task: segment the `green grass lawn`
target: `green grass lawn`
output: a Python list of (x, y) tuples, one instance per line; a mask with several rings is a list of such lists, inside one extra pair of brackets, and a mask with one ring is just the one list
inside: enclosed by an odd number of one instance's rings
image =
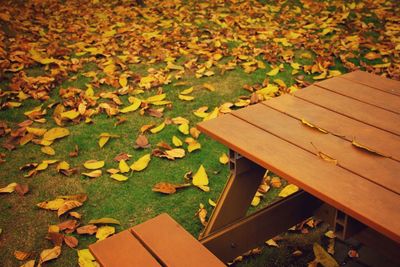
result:
[[(16, 250), (33, 253), (29, 259), (39, 259), (40, 251), (53, 247), (50, 241), (45, 239), (49, 227), (71, 218), (64, 214), (58, 219), (56, 212), (37, 208), (36, 203), (54, 199), (59, 195), (87, 194), (88, 200), (80, 207), (74, 210), (83, 215), (79, 223), (84, 226), (92, 219), (111, 217), (122, 222), (116, 228), (117, 232), (147, 220), (166, 211), (196, 238), (204, 227), (195, 215), (200, 203), (204, 203), (209, 216), (213, 208), (208, 203), (209, 199), (216, 201), (228, 177), (228, 167), (219, 162), (220, 154), (228, 152), (227, 148), (202, 134), (197, 138), (202, 148), (174, 161), (153, 156), (147, 168), (140, 172), (129, 172), (127, 182), (117, 182), (105, 170), (119, 167), (114, 157), (123, 152), (132, 155), (129, 165), (146, 153), (150, 153), (162, 140), (172, 146), (172, 136), (177, 136), (183, 141), (187, 136), (179, 132), (178, 125), (168, 124), (159, 134), (145, 133), (152, 147), (135, 150), (134, 145), (143, 125), (160, 122), (180, 116), (189, 120), (191, 128), (203, 119), (194, 115), (193, 111), (203, 106), (209, 107), (208, 112), (228, 102), (237, 103), (239, 99), (248, 100), (252, 93), (244, 88), (256, 91), (270, 84), (278, 89), (271, 97), (301, 89), (311, 83), (359, 68), (399, 79), (400, 28), (396, 24), (400, 19), (400, 8), (397, 0), (379, 1), (366, 0), (346, 1), (215, 1), (146, 1), (147, 8), (139, 8), (131, 1), (3, 1), (0, 10), (0, 48), (0, 121), (6, 123), (8, 129), (15, 131), (20, 123), (28, 119), (24, 113), (40, 105), (47, 111), (44, 123), (34, 122), (31, 127), (49, 129), (57, 126), (53, 118), (56, 103), (61, 103), (68, 111), (77, 107), (83, 97), (78, 94), (66, 100), (60, 89), (77, 88), (83, 92), (93, 85), (95, 97), (99, 97), (90, 109), (97, 110), (100, 103), (113, 103), (110, 99), (100, 97), (104, 93), (114, 93), (122, 102), (121, 109), (129, 104), (128, 98), (133, 95), (143, 100), (162, 91), (172, 104), (164, 106), (149, 105), (153, 108), (164, 108), (162, 118), (156, 118), (137, 111), (109, 116), (102, 110), (90, 117), (93, 122), (85, 124), (86, 114), (73, 121), (65, 121), (63, 126), (69, 129), (70, 135), (54, 142), (51, 146), (55, 151), (53, 157), (42, 153), (40, 145), (30, 142), (11, 151), (1, 147), (5, 162), (0, 164), (0, 189), (13, 182), (29, 185), (29, 191), (24, 197), (14, 193), (0, 193), (0, 261), (2, 266), (21, 266), (25, 261), (19, 261), (12, 255)], [(326, 244), (326, 226), (322, 224), (303, 235), (298, 231), (283, 235), (279, 248), (263, 246), (261, 254), (247, 257), (235, 266), (304, 266), (313, 260), (312, 246), (314, 242)], [(159, 182), (183, 183), (185, 173), (197, 170), (201, 164), (205, 166), (209, 179), (210, 192), (204, 192), (194, 186), (183, 189), (172, 195), (163, 195), (152, 191), (153, 185)], [(37, 163), (51, 159), (66, 161), (78, 172), (68, 177), (57, 172), (55, 164), (27, 179), (19, 168), (29, 163)], [(93, 236), (73, 234), (80, 242), (75, 250), (64, 245), (60, 257), (49, 262), (45, 266), (77, 266), (77, 251), (98, 240)], [(84, 162), (92, 159), (105, 161), (102, 177), (92, 179), (82, 175)], [(24, 80), (22, 73), (28, 77), (55, 77), (54, 81), (42, 84), (30, 82), (23, 86), (15, 86)], [(281, 188), (271, 188), (257, 208), (251, 208), (250, 212), (275, 200)], [(193, 86), (194, 101), (183, 101), (178, 98), (179, 92)], [(99, 148), (98, 141), (102, 132), (120, 136), (110, 140), (103, 148)], [(121, 75), (128, 75), (128, 84), (124, 93), (118, 81)], [(36, 92), (49, 85), (44, 94), (49, 98), (35, 99)], [(149, 86), (143, 85), (143, 78), (149, 76), (156, 80)], [(76, 145), (80, 148), (78, 157), (68, 156)], [(0, 143), (5, 144), (10, 135), (9, 131), (0, 138)], [(116, 126), (117, 116), (125, 118), (125, 122)], [(204, 88), (205, 82), (216, 89), (211, 91)], [(22, 91), (28, 96), (26, 100), (17, 95)], [(10, 107), (11, 102), (21, 103), (20, 107)], [(110, 72), (105, 68), (114, 64), (115, 70)], [(302, 256), (293, 256), (296, 250), (302, 251)], [(168, 61), (180, 68), (176, 69), (169, 67)], [(86, 77), (88, 72), (95, 72), (95, 77)], [(39, 51), (39, 58), (34, 56), (32, 50)], [(277, 68), (278, 74), (269, 72)], [(241, 108), (238, 103), (233, 109)], [(57, 62), (46, 63), (49, 59)]]

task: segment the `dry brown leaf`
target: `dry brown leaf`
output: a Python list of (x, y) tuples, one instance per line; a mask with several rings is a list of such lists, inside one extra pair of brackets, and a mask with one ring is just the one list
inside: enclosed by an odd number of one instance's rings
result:
[(27, 184), (17, 184), (15, 188), (15, 190), (20, 196), (24, 196), (25, 194), (29, 192), (29, 188)]
[(65, 236), (64, 239), (65, 244), (71, 248), (75, 248), (78, 244), (79, 243), (78, 239), (72, 236)]
[(68, 200), (70, 201), (65, 201), (62, 206), (58, 209), (58, 217), (59, 217), (66, 212), (72, 209), (82, 206), (82, 203), (75, 200)]
[(76, 231), (78, 234), (87, 234), (92, 235), (96, 233), (97, 231), (97, 226), (93, 224), (88, 224), (90, 225), (87, 225), (77, 228)]
[(30, 252), (26, 252), (15, 250), (17, 251), (13, 251), (15, 252), (13, 253), (16, 259), (22, 261), (28, 259), (31, 255), (31, 253)]
[(55, 246), (55, 247), (51, 249), (47, 249), (43, 250), (40, 254), (39, 265), (40, 267), (42, 263), (55, 259), (59, 257), (61, 253), (61, 247), (59, 246)]
[(173, 184), (165, 182), (162, 182), (155, 184), (152, 189), (153, 192), (159, 192), (165, 194), (173, 194), (175, 193), (177, 189), (188, 187), (191, 185), (189, 184)]
[(140, 148), (146, 148), (150, 147), (148, 140), (146, 136), (142, 134), (140, 134), (136, 140), (135, 143), (135, 149)]

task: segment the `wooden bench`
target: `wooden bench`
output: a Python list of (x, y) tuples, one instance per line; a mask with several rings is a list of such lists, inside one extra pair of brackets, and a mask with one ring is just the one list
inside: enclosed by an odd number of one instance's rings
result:
[[(333, 225), (338, 237), (344, 239), (350, 236), (356, 236), (364, 242), (372, 241), (380, 251), (400, 261), (399, 253), (400, 249), (400, 82), (359, 71), (316, 83), (291, 95), (285, 95), (197, 124), (200, 130), (230, 148), (230, 161), (231, 175), (207, 225), (201, 243), (223, 261), (228, 261), (284, 231), (312, 215), (317, 215)], [(250, 216), (245, 216), (266, 169), (273, 172), (304, 190), (280, 200)]]
[(96, 243), (89, 246), (90, 250), (102, 267), (144, 267), (169, 266), (173, 267), (202, 266), (220, 267), (225, 265), (194, 238), (167, 214), (162, 214), (154, 218), (136, 226), (112, 236), (102, 241)]

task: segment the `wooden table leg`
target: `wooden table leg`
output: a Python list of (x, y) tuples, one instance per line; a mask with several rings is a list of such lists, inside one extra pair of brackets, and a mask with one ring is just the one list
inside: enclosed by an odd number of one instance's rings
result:
[(246, 158), (240, 156), (237, 152), (231, 151), (230, 154), (230, 165), (231, 173), (229, 178), (204, 231), (203, 236), (204, 237), (221, 228), (245, 216), (253, 198), (263, 178), (265, 171), (265, 169)]

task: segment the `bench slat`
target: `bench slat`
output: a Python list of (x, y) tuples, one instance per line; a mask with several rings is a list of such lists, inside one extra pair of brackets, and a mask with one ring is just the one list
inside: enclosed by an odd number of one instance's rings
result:
[(324, 201), (398, 242), (400, 241), (400, 196), (350, 172), (320, 159), (316, 155), (306, 151), (265, 131), (229, 114), (215, 119), (200, 123), (198, 128), (215, 139), (265, 168), (270, 170)]
[(167, 214), (164, 213), (156, 217), (134, 227), (130, 229), (134, 236), (140, 240), (147, 248), (154, 255), (166, 266), (181, 267), (185, 267), (189, 266), (194, 267), (201, 267), (205, 266), (210, 267), (220, 267), (227, 266), (223, 263), (182, 227)]
[(398, 114), (400, 113), (400, 96), (395, 95), (378, 90), (359, 83), (344, 79), (334, 78), (336, 79), (328, 79), (317, 83), (313, 85), (315, 85), (340, 94), (369, 104), (374, 105), (383, 109), (394, 112)]
[(303, 100), (289, 95), (283, 95), (278, 98), (265, 101), (262, 104), (266, 105), (298, 119), (303, 119), (321, 128), (338, 135), (350, 141), (352, 141), (354, 137), (356, 141), (374, 150), (379, 151), (384, 154), (390, 156), (399, 161), (400, 161), (400, 137), (391, 133), (382, 130), (347, 117)]
[(346, 79), (360, 83), (383, 91), (398, 95), (400, 95), (400, 81), (389, 79), (373, 74), (361, 71), (355, 71), (343, 75), (336, 78), (341, 78)]
[(129, 230), (125, 230), (102, 241), (89, 245), (89, 249), (101, 266), (106, 267), (139, 267), (143, 266), (150, 267), (157, 267), (161, 266), (153, 257), (132, 234)]
[(400, 115), (390, 112), (368, 104), (360, 102), (344, 96), (325, 90), (315, 86), (310, 86), (305, 89), (296, 92), (295, 97), (301, 98), (317, 105), (322, 106), (333, 111), (368, 124), (390, 132), (400, 136)]
[(330, 134), (324, 134), (301, 123), (302, 122), (262, 104), (258, 104), (234, 112), (231, 114), (237, 117), (259, 127), (264, 130), (301, 148), (313, 153), (321, 152), (339, 161), (338, 165), (359, 175), (381, 186), (400, 195), (400, 163), (389, 158), (378, 156), (355, 147), (348, 141)]

